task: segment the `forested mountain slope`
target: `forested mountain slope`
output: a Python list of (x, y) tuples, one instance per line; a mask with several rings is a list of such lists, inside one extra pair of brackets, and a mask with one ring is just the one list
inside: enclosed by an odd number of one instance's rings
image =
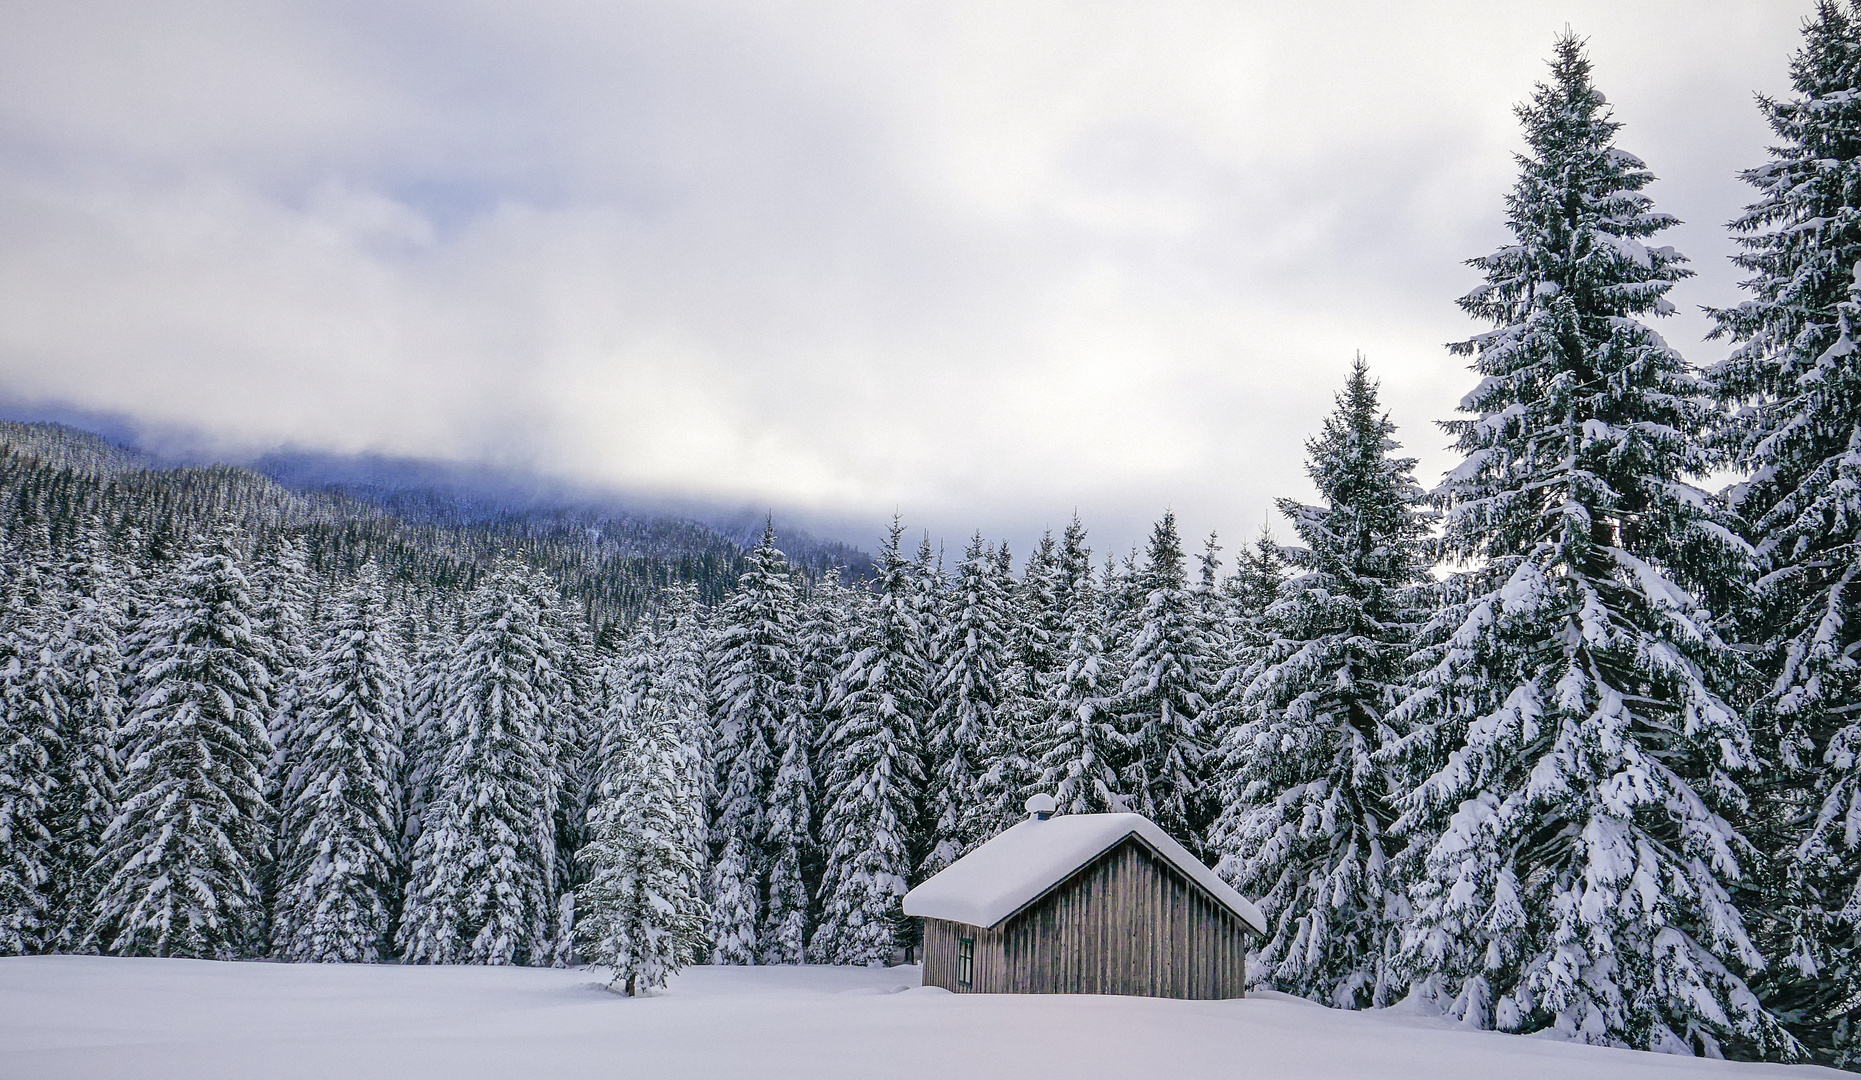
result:
[[(0, 524), (42, 520), (54, 540), (67, 540), (79, 520), (102, 511), (117, 531), (134, 530), (156, 558), (191, 532), (227, 523), (257, 535), (288, 534), (299, 540), (311, 569), (348, 574), (372, 558), (391, 580), (448, 588), (470, 588), (481, 566), (503, 553), (547, 572), (598, 631), (633, 621), (669, 583), (691, 582), (706, 603), (716, 603), (734, 584), (754, 529), (722, 529), (688, 519), (639, 515), (565, 495), (525, 493), (510, 478), (494, 483), (463, 469), (387, 460), (273, 454), (252, 466), (176, 464), (66, 424), (0, 421)], [(847, 545), (804, 538), (789, 541), (796, 565), (811, 574), (841, 564), (857, 575), (871, 562), (864, 553)]]

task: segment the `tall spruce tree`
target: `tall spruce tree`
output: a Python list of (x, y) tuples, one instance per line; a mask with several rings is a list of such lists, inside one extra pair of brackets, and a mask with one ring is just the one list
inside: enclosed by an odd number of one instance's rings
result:
[(535, 605), (531, 571), (507, 559), (498, 563), (472, 596), (463, 637), (447, 678), (444, 750), (416, 844), (399, 943), (405, 959), (418, 963), (546, 964), (555, 960), (552, 937), (556, 924), (556, 800), (559, 787), (552, 731), (555, 715), (545, 668), (554, 649)]
[(1119, 773), (1131, 747), (1114, 711), (1121, 678), (1104, 640), (1103, 607), (1094, 584), (1086, 532), (1076, 517), (1065, 531), (1056, 560), (1056, 608), (1069, 631), (1058, 669), (1044, 681), (1043, 693), (1031, 734), (1029, 754), (1037, 773), (1031, 789), (1052, 795), (1063, 813), (1129, 812), (1132, 803)]
[[(1027, 671), (1027, 659), (1016, 642), (1026, 640), (1025, 625), (1036, 609), (1027, 604), (1020, 581), (1016, 580), (1010, 545), (1004, 541), (997, 549), (990, 570), (994, 579), (990, 593), (1001, 597), (1002, 645), (995, 724), (991, 728), (992, 739), (983, 751), (987, 766), (982, 778), (977, 831), (982, 840), (1018, 823), (1025, 815), (1025, 800), (1040, 774), (1034, 755), (1034, 741), (1041, 711), (1038, 680)], [(1052, 665), (1052, 655), (1036, 656), (1037, 662)]]
[(815, 713), (806, 706), (802, 676), (803, 651), (798, 622), (794, 677), (788, 705), (773, 733), (772, 748), (777, 759), (765, 815), (764, 853), (768, 861), (767, 901), (760, 936), (764, 964), (799, 964), (806, 961), (806, 940), (812, 928), (813, 865), (817, 857), (816, 816), (818, 789), (814, 749), (818, 733)]
[(993, 832), (989, 772), (1005, 766), (1009, 673), (1013, 660), (1007, 599), (1001, 588), (998, 557), (979, 532), (972, 537), (953, 584), (938, 654), (942, 658), (934, 677), (935, 709), (928, 724), (929, 794), (926, 813), (932, 817), (931, 846), (921, 869), (926, 876), (939, 872)]
[(657, 622), (649, 696), (638, 703), (639, 708), (662, 710), (676, 737), (690, 806), (679, 817), (695, 829), (686, 846), (704, 876), (708, 877), (708, 808), (716, 804), (716, 774), (710, 749), (715, 743), (715, 726), (705, 664), (716, 629), (710, 614), (701, 604), (695, 583), (677, 583), (665, 589)]
[(121, 771), (118, 744), (124, 709), (124, 688), (127, 678), (121, 640), (125, 627), (123, 565), (109, 554), (97, 522), (87, 522), (60, 568), (62, 596), (49, 644), (61, 678), (65, 725), (54, 762), (51, 813), (51, 878), (48, 889), (48, 910), (54, 913), (57, 931), (52, 943), (61, 951), (84, 948), (96, 907), (103, 833), (117, 814)]
[(877, 593), (853, 635), (848, 664), (836, 684), (830, 729), (824, 734), (822, 756), (829, 764), (822, 842), (827, 852), (820, 925), (809, 945), (810, 956), (820, 963), (881, 964), (909, 938), (900, 902), (921, 859), (919, 801), (924, 780), (921, 739), (928, 712), (929, 666), (922, 622), (924, 587), (899, 548), (903, 525), (895, 520), (876, 563)]
[(299, 681), (295, 733), (285, 765), (282, 792), (277, 908), (273, 927), (275, 953), (283, 959), (318, 962), (375, 962), (387, 947), (401, 860), (401, 763), (403, 663), (378, 571), (370, 562), (339, 596), (306, 675)]
[(10, 544), (0, 563), (0, 721), (0, 956), (37, 952), (54, 932), (54, 917), (46, 905), (55, 862), (53, 847), (54, 763), (62, 755), (66, 708), (61, 686), (57, 686), (42, 615), (45, 582), (29, 554)]
[(1124, 779), (1136, 801), (1135, 809), (1148, 816), (1193, 851), (1202, 849), (1210, 802), (1204, 789), (1209, 748), (1201, 722), (1206, 705), (1205, 661), (1198, 637), (1194, 598), (1188, 589), (1183, 554), (1173, 513), (1166, 513), (1152, 531), (1144, 568), (1133, 580), (1137, 608), (1131, 613), (1131, 636), (1124, 650), (1125, 677), (1117, 703), (1125, 731), (1132, 745)]
[(1059, 544), (1050, 531), (1045, 532), (1029, 556), (1015, 598), (1011, 623), (1014, 649), (1023, 679), (1018, 691), (1027, 698), (1039, 697), (1046, 678), (1059, 668), (1069, 629), (1061, 620), (1060, 595), (1064, 587), (1060, 581)]
[[(785, 556), (777, 547), (772, 522), (747, 556), (738, 587), (717, 612), (710, 664), (716, 735), (717, 803), (713, 819), (713, 858), (710, 873), (712, 963), (755, 964), (765, 955), (762, 933), (771, 920), (766, 907), (777, 852), (771, 850), (771, 801), (784, 750), (791, 749), (799, 679), (796, 636), (797, 603)], [(789, 812), (785, 810), (779, 827), (784, 854), (780, 891), (787, 909), (774, 919), (778, 923), (791, 917), (800, 864)], [(786, 963), (797, 960), (784, 946), (776, 948)], [(788, 747), (776, 745), (784, 733), (792, 736)]]
[(1829, 1), (1819, 4), (1791, 65), (1792, 95), (1783, 100), (1761, 97), (1758, 105), (1778, 139), (1768, 162), (1743, 174), (1760, 197), (1731, 225), (1743, 250), (1734, 261), (1753, 275), (1744, 283), (1752, 299), (1714, 313), (1717, 333), (1738, 347), (1708, 374), (1718, 396), (1732, 406), (1723, 442), (1731, 464), (1751, 477), (1731, 493), (1756, 553), (1755, 600), (1745, 631), (1757, 651), (1763, 681), (1752, 710), (1753, 722), (1776, 765), (1756, 789), (1759, 847), (1778, 855), (1762, 897), (1761, 937), (1777, 961), (1759, 987), (1799, 1036), (1841, 1065), (1861, 1061), (1855, 1022), (1861, 971), (1855, 961), (1861, 890), (1861, 730), (1850, 710), (1861, 694), (1861, 606), (1855, 587), (1861, 576), (1861, 255), (1861, 7)]
[(141, 662), (137, 698), (122, 731), (125, 765), (119, 814), (102, 836), (104, 874), (94, 931), (108, 951), (120, 954), (229, 959), (256, 953), (263, 944), (261, 873), (268, 861), (273, 812), (265, 797), (265, 771), (274, 754), (267, 727), (272, 710), (268, 693), (278, 660), (256, 620), (257, 606), (230, 535), (223, 532), (198, 545), (162, 587), (161, 599), (135, 634), (134, 649)]
[(866, 613), (862, 602), (870, 595), (865, 589), (851, 589), (841, 582), (841, 572), (837, 567), (813, 582), (804, 601), (798, 637), (799, 673), (798, 724), (805, 727), (811, 740), (806, 749), (811, 763), (812, 791), (809, 809), (808, 844), (802, 851), (802, 880), (808, 899), (809, 931), (818, 920), (826, 853), (822, 846), (820, 833), (827, 802), (828, 758), (824, 745), (825, 735), (833, 728), (835, 688), (850, 659), (849, 647), (854, 639), (853, 628), (862, 624)]
[(411, 866), (412, 849), (426, 819), (427, 809), (436, 802), (436, 781), (450, 741), (445, 719), (449, 671), (459, 644), (456, 612), (442, 609), (419, 618), (412, 630), (403, 700), (403, 732), (402, 743), (404, 823), (402, 866)]
[(316, 584), (297, 542), (286, 533), (274, 537), (258, 558), (251, 579), (257, 625), (268, 641), (273, 659), (271, 704), (273, 712), (267, 722), (277, 755), (271, 774), (274, 796), (282, 775), (282, 764), (295, 733), (297, 704), (303, 690), (298, 681), (309, 671)]
[(549, 704), (548, 738), (556, 775), (552, 896), (557, 897), (552, 964), (561, 968), (579, 962), (574, 950), (575, 889), (584, 879), (583, 869), (574, 857), (588, 840), (588, 813), (592, 803), (592, 745), (598, 725), (599, 669), (592, 638), (579, 608), (565, 602), (557, 584), (545, 574), (534, 573), (527, 579), (545, 649), (538, 671), (538, 692)]
[(1372, 758), (1392, 733), (1384, 716), (1398, 701), (1414, 632), (1422, 617), (1416, 588), (1424, 578), (1426, 521), (1410, 458), (1395, 457), (1394, 426), (1378, 406), (1377, 390), (1360, 355), (1319, 436), (1307, 442), (1307, 470), (1323, 502), (1315, 506), (1284, 498), (1277, 504), (1306, 545), (1291, 554), (1300, 574), (1285, 584), (1266, 621), (1273, 634), (1262, 669), (1242, 694), (1240, 715), (1222, 745), (1223, 811), (1210, 846), (1221, 858), (1220, 872), (1244, 893), (1256, 897), (1271, 927), (1258, 955), (1258, 975), (1278, 989), (1347, 1009), (1380, 1006), (1407, 989), (1386, 968), (1406, 905), (1385, 849), (1393, 813), (1388, 768)]
[(1579, 40), (1567, 34), (1557, 42), (1550, 78), (1519, 111), (1529, 149), (1507, 204), (1514, 243), (1473, 262), (1487, 277), (1460, 305), (1495, 328), (1458, 346), (1484, 380), (1461, 404), (1470, 417), (1446, 424), (1464, 460), (1438, 488), (1448, 558), (1474, 566), (1453, 626), (1423, 654), (1417, 690), (1390, 718), (1405, 733), (1386, 750), (1413, 780), (1393, 827), (1416, 851), (1414, 905), (1399, 962), (1424, 991), (1469, 1023), (1598, 1043), (1708, 1055), (1729, 1047), (1788, 1052), (1793, 1046), (1740, 974), (1763, 966), (1732, 894), (1752, 851), (1728, 818), (1744, 801), (1734, 777), (1757, 764), (1749, 731), (1727, 696), (1735, 659), (1691, 589), (1738, 573), (1738, 549), (1702, 494), (1683, 480), (1709, 464), (1697, 437), (1710, 413), (1700, 380), (1641, 318), (1671, 311), (1664, 293), (1687, 272), (1675, 251), (1642, 242), (1673, 223), (1641, 191), (1653, 179), (1641, 161), (1612, 145), (1617, 130)]

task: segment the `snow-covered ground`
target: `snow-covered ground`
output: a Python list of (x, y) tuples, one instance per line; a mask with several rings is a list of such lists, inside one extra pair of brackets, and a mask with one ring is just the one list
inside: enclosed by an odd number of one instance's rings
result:
[(1110, 997), (958, 996), (919, 986), (917, 968), (694, 968), (660, 996), (632, 1000), (610, 994), (592, 972), (480, 967), (329, 966), (75, 957), (0, 958), (0, 1077), (213, 1080), (217, 1078), (548, 1078), (925, 1078), (1027, 1080), (1052, 1077), (1401, 1078), (1431, 1080), (1663, 1078), (1845, 1075), (1806, 1067), (1743, 1065), (1602, 1049), (1460, 1029), (1413, 1015), (1341, 1013), (1275, 994), (1217, 1003)]

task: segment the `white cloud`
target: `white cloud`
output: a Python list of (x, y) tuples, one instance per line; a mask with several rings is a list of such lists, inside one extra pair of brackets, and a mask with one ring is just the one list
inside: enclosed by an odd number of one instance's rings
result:
[[(1357, 349), (1368, 353), (1406, 440), (1432, 471), (1448, 461), (1435, 430), (1470, 380), (1439, 345), (1470, 331), (1451, 302), (1472, 280), (1459, 261), (1497, 244), (1516, 133), (1510, 110), (1540, 76), (1552, 37), (1568, 21), (1590, 36), (1600, 84), (1628, 125), (1621, 139), (1664, 176), (1655, 197), (1690, 223), (1671, 236), (1703, 272), (1675, 294), (1682, 306), (1735, 298), (1719, 225), (1747, 198), (1732, 173), (1761, 159), (1765, 134), (1749, 95), (1782, 89), (1800, 14), (1774, 2), (1431, 4), (582, 4), (16, 5), (0, 11), (0, 387), (14, 397), (131, 414), (152, 425), (203, 428), (233, 448), (279, 444), (523, 462), (579, 479), (715, 498), (768, 502), (864, 524), (896, 509), (955, 537), (974, 525), (1018, 539), (1079, 509), (1107, 543), (1125, 546), (1162, 507), (1238, 538), (1252, 532), (1273, 495), (1303, 492), (1302, 447)], [(1690, 314), (1668, 336), (1698, 358), (1717, 355)]]

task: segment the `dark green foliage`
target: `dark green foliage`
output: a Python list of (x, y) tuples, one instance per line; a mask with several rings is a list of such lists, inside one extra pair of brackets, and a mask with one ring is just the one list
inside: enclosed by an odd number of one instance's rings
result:
[(1202, 849), (1214, 805), (1205, 788), (1210, 744), (1202, 715), (1207, 707), (1207, 662), (1198, 630), (1195, 599), (1187, 587), (1184, 557), (1173, 514), (1166, 513), (1152, 533), (1143, 570), (1133, 578), (1128, 638), (1122, 656), (1124, 680), (1115, 705), (1130, 748), (1122, 776), (1138, 812), (1146, 814), (1192, 850)]
[(233, 959), (262, 949), (263, 915), (259, 878), (268, 858), (272, 812), (266, 798), (264, 775), (273, 750), (267, 730), (274, 654), (256, 624), (256, 607), (229, 536), (223, 533), (199, 547), (177, 568), (159, 604), (136, 632), (132, 644), (140, 664), (136, 698), (122, 733), (124, 765), (119, 814), (102, 837), (104, 877), (97, 911), (97, 943), (118, 954)]
[(1361, 356), (1320, 435), (1307, 443), (1309, 473), (1323, 502), (1314, 506), (1281, 499), (1279, 506), (1306, 546), (1288, 552), (1300, 573), (1282, 585), (1263, 622), (1268, 637), (1253, 677), (1237, 696), (1238, 716), (1223, 741), (1223, 809), (1212, 846), (1221, 854), (1223, 872), (1246, 894), (1257, 898), (1272, 930), (1259, 952), (1260, 975), (1278, 989), (1350, 1009), (1388, 1004), (1407, 989), (1387, 968), (1407, 906), (1387, 851), (1395, 795), (1388, 768), (1373, 759), (1392, 734), (1386, 713), (1401, 700), (1414, 631), (1427, 612), (1419, 586), (1426, 564), (1427, 515), (1419, 509), (1423, 495), (1412, 479), (1413, 459), (1395, 457), (1394, 427), (1381, 410)]
[(1731, 466), (1750, 479), (1733, 490), (1734, 503), (1757, 554), (1754, 587), (1742, 621), (1762, 673), (1749, 692), (1756, 735), (1774, 766), (1756, 786), (1753, 838), (1771, 858), (1754, 896), (1760, 939), (1775, 961), (1758, 985), (1796, 1034), (1828, 1060), (1851, 1066), (1861, 1059), (1854, 1028), (1861, 1002), (1855, 898), (1861, 863), (1855, 823), (1861, 813), (1860, 731), (1850, 710), (1861, 695), (1861, 606), (1854, 587), (1861, 568), (1861, 302), (1861, 7), (1825, 0), (1805, 25), (1803, 46), (1791, 61), (1792, 94), (1783, 99), (1760, 97), (1759, 106), (1776, 137), (1768, 162), (1743, 174), (1760, 195), (1733, 224), (1750, 300), (1714, 313), (1718, 334), (1737, 346), (1710, 374), (1714, 390), (1732, 408), (1719, 443)]
[(1447, 557), (1469, 567), (1461, 605), (1441, 613), (1410, 699), (1389, 715), (1400, 735), (1384, 751), (1406, 780), (1394, 831), (1410, 839), (1414, 910), (1397, 964), (1447, 1010), (1473, 1024), (1653, 1049), (1711, 1053), (1737, 1046), (1788, 1055), (1795, 1047), (1740, 977), (1763, 966), (1732, 893), (1753, 850), (1735, 823), (1745, 805), (1736, 777), (1759, 764), (1742, 714), (1728, 701), (1739, 667), (1699, 599), (1742, 571), (1742, 550), (1703, 493), (1685, 481), (1710, 465), (1699, 436), (1712, 411), (1699, 379), (1641, 318), (1671, 311), (1665, 292), (1688, 272), (1675, 251), (1643, 242), (1673, 223), (1641, 192), (1654, 179), (1640, 161), (1613, 145), (1617, 129), (1577, 38), (1558, 41), (1549, 79), (1518, 112), (1529, 148), (1506, 208), (1514, 243), (1473, 262), (1487, 278), (1461, 305), (1494, 329), (1456, 347), (1484, 378), (1448, 426), (1464, 459), (1438, 489)]

